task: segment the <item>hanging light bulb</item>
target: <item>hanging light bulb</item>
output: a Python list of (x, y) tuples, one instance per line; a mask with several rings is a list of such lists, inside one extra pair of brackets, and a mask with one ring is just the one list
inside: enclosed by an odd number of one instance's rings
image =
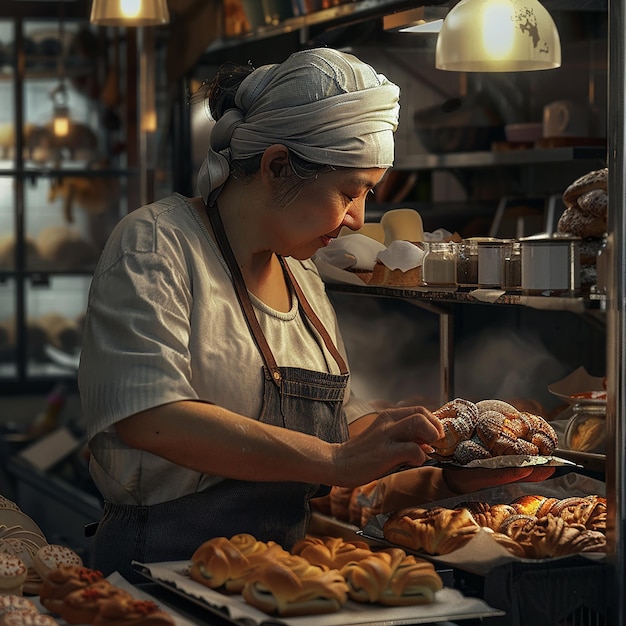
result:
[(66, 137), (70, 131), (70, 121), (69, 108), (67, 104), (68, 96), (63, 80), (56, 88), (51, 91), (50, 96), (53, 102), (53, 132), (56, 137)]
[(444, 20), (436, 45), (436, 64), (437, 69), (459, 71), (504, 72), (552, 69), (561, 66), (561, 49), (558, 31), (548, 11), (536, 0), (462, 0), (453, 7)]
[(165, 25), (169, 22), (169, 13), (166, 0), (93, 0), (90, 18), (91, 23), (103, 26), (123, 26), (132, 27)]

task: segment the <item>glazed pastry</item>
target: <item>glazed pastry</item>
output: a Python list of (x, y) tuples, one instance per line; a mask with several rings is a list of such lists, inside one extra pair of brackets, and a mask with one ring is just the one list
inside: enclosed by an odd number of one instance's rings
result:
[(401, 549), (390, 548), (372, 553), (361, 561), (348, 563), (340, 570), (348, 585), (350, 600), (361, 603), (377, 603), (389, 606), (400, 606), (429, 604), (434, 601), (436, 592), (443, 588), (442, 581), (431, 563), (407, 554)]
[(169, 614), (161, 610), (158, 605), (151, 601), (137, 600), (120, 595), (116, 595), (101, 602), (100, 610), (93, 620), (93, 626), (174, 626), (175, 622)]
[(315, 537), (310, 535), (295, 543), (291, 551), (292, 553), (306, 558), (311, 564), (330, 569), (340, 569), (349, 562), (357, 562), (371, 555), (372, 551), (367, 543), (359, 541), (347, 541), (338, 537)]
[(191, 559), (190, 577), (197, 582), (213, 589), (223, 588), (227, 591), (238, 594), (242, 590), (248, 575), (257, 568), (264, 565), (267, 558), (271, 559), (288, 554), (281, 546), (272, 542), (259, 542), (250, 535), (236, 535), (231, 539), (224, 537), (216, 537), (205, 542), (196, 550)]
[(416, 551), (420, 550), (428, 554), (435, 555), (447, 554), (465, 545), (481, 528), (467, 509), (448, 509), (441, 507), (426, 509), (416, 507), (403, 509), (391, 514), (383, 525), (383, 534), (385, 539), (391, 542)]
[(277, 615), (284, 617), (321, 614), (337, 612), (347, 601), (348, 587), (342, 575), (335, 569), (327, 570), (311, 564), (304, 558), (296, 555), (291, 555), (269, 561), (265, 566), (254, 571), (247, 581), (242, 593), (244, 600), (249, 604), (270, 615)]
[(103, 580), (103, 574), (97, 570), (74, 565), (62, 565), (50, 571), (43, 580), (39, 594), (42, 605), (48, 610), (53, 613), (58, 613), (59, 608), (62, 604), (65, 596), (73, 591), (87, 587), (99, 581)]
[(126, 591), (113, 585), (105, 579), (95, 583), (85, 588), (76, 590), (66, 595), (62, 603), (60, 603), (57, 612), (62, 619), (69, 624), (91, 624), (98, 613), (103, 601), (114, 596), (119, 595), (132, 600), (132, 596)]

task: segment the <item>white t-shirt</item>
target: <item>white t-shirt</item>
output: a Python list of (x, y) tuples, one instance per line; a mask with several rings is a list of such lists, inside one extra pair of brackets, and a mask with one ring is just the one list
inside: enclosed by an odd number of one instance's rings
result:
[[(208, 401), (257, 420), (261, 410), (263, 381), (262, 370), (263, 361), (242, 314), (225, 261), (188, 198), (175, 194), (129, 213), (116, 227), (105, 247), (92, 280), (78, 377), (83, 415), (89, 423), (90, 469), (95, 482), (105, 497), (115, 503), (151, 505), (202, 490), (221, 479), (191, 471), (155, 455), (126, 447), (114, 432), (113, 424), (139, 411), (180, 400)], [(301, 315), (294, 295), (289, 313), (275, 311), (251, 295), (257, 317), (278, 365), (296, 367), (338, 374), (338, 367), (316, 332)], [(309, 301), (341, 352), (345, 353), (334, 312), (313, 262), (288, 259), (289, 266)], [(371, 406), (352, 397), (348, 388), (344, 405), (348, 422), (373, 411)]]

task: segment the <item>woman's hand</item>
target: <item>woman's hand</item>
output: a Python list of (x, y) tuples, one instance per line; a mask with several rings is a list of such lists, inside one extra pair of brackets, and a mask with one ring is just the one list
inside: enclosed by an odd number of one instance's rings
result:
[(358, 486), (402, 468), (422, 465), (433, 450), (429, 444), (443, 436), (443, 431), (439, 420), (426, 407), (415, 407), (389, 408), (384, 410), (374, 418), (369, 418), (370, 424), (364, 429), (351, 428), (351, 439), (337, 447), (335, 454), (335, 464), (336, 478), (332, 484), (339, 486)]
[(458, 495), (470, 493), (483, 489), (504, 485), (516, 482), (540, 482), (549, 478), (553, 475), (555, 468), (547, 466), (492, 469), (481, 468), (463, 469), (443, 469), (442, 476), (445, 483), (452, 493)]

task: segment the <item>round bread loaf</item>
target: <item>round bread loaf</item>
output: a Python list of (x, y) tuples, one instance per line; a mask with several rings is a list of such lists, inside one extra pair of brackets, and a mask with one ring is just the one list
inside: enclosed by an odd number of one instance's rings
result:
[(557, 227), (557, 232), (583, 238), (594, 237), (602, 237), (606, 231), (607, 226), (606, 220), (584, 212), (576, 206), (572, 206), (565, 209), (558, 220)]
[(602, 168), (602, 169), (591, 171), (577, 179), (566, 188), (562, 197), (564, 204), (568, 207), (574, 206), (578, 198), (589, 191), (596, 189), (607, 191), (608, 183), (608, 168)]
[(608, 195), (604, 189), (594, 189), (583, 194), (577, 199), (577, 203), (581, 210), (588, 214), (604, 219), (607, 217), (608, 203)]

